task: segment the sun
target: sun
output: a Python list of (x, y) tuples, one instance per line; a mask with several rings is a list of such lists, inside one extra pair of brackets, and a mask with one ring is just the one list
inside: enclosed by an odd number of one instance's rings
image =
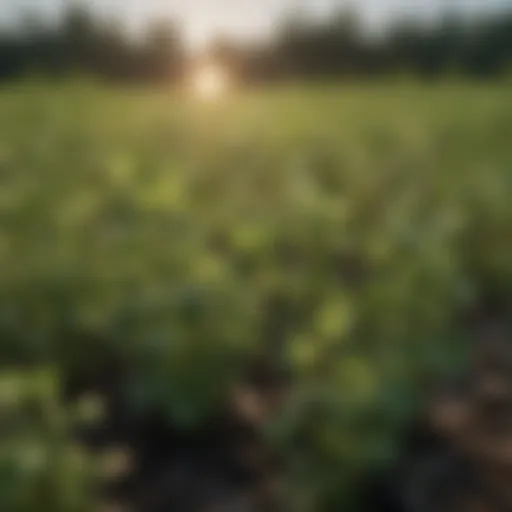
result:
[(193, 72), (192, 79), (192, 88), (195, 95), (201, 99), (207, 101), (212, 101), (218, 99), (227, 93), (230, 87), (230, 79), (228, 71), (217, 65), (209, 64), (200, 67)]

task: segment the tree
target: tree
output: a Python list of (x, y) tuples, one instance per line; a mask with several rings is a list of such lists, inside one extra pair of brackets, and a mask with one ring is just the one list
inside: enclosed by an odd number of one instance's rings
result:
[(142, 51), (144, 61), (145, 75), (153, 80), (168, 81), (175, 79), (180, 75), (183, 64), (183, 49), (180, 40), (179, 32), (172, 22), (167, 21), (156, 21), (150, 24), (148, 28)]

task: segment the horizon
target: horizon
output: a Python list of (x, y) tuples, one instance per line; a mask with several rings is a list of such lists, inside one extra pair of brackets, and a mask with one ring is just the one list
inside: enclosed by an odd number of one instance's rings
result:
[[(96, 0), (84, 0), (75, 2), (90, 7), (92, 12), (102, 18), (113, 18), (120, 19), (130, 32), (135, 34), (143, 28), (147, 22), (160, 18), (178, 22), (183, 30), (184, 40), (190, 49), (200, 49), (206, 47), (217, 35), (243, 40), (260, 39), (272, 34), (274, 28), (285, 15), (297, 10), (304, 12), (313, 18), (327, 17), (334, 9), (354, 8), (358, 11), (367, 30), (377, 32), (385, 28), (388, 23), (399, 16), (416, 17), (422, 20), (433, 21), (448, 8), (469, 15), (477, 15), (482, 12), (491, 12), (496, 9), (512, 8), (512, 0), (487, 0), (485, 7), (479, 0), (361, 0), (357, 1), (341, 0), (175, 0), (171, 2), (163, 0), (102, 0), (101, 4)], [(0, 28), (15, 27), (27, 13), (35, 14), (47, 23), (57, 22), (65, 8), (71, 4), (74, 0), (0, 0), (0, 24)]]

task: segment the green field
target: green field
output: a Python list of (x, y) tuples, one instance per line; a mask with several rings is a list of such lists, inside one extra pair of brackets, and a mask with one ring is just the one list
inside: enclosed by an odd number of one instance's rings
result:
[[(255, 353), (271, 351), (292, 374), (298, 390), (270, 431), (271, 436), (296, 464), (297, 478), (309, 482), (302, 488), (333, 500), (346, 498), (352, 476), (393, 453), (396, 429), (412, 414), (428, 384), (463, 361), (460, 349), (472, 334), (461, 314), (491, 293), (507, 302), (512, 296), (512, 93), (509, 85), (451, 83), (426, 86), (406, 84), (288, 87), (234, 93), (214, 103), (200, 102), (184, 94), (89, 87), (14, 86), (0, 90), (0, 336), (0, 404), (15, 420), (9, 435), (33, 454), (0, 442), (0, 446), (0, 510), (31, 511), (44, 498), (48, 512), (78, 510), (84, 474), (64, 448), (66, 427), (54, 419), (59, 383), (65, 374), (86, 372), (100, 364), (106, 353), (120, 356), (129, 368), (129, 379), (122, 382), (126, 398), (137, 414), (154, 404), (182, 424), (190, 426), (219, 405)], [(46, 415), (35, 422), (23, 405), (25, 395), (38, 395)], [(308, 430), (307, 443), (294, 444), (295, 432)], [(47, 438), (60, 440), (57, 458)], [(53, 481), (54, 491), (43, 491), (41, 481)]]

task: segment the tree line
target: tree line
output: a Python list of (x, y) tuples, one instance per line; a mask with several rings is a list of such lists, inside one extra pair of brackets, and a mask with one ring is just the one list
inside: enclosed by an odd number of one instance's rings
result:
[(30, 73), (34, 73), (58, 77), (79, 73), (98, 75), (105, 78), (130, 81), (135, 80), (153, 81), (174, 80), (182, 73), (185, 54), (177, 25), (168, 20), (161, 20), (150, 22), (141, 36), (136, 38), (128, 34), (120, 22), (109, 20), (101, 20), (93, 15), (85, 6), (76, 4), (66, 10), (59, 24), (50, 26), (33, 17), (27, 17), (16, 29), (0, 33), (0, 79), (11, 79)]
[[(321, 22), (310, 17), (297, 15), (287, 19), (271, 38), (247, 45), (224, 38), (213, 41), (207, 52), (209, 57), (228, 65), (241, 79), (249, 82), (285, 79), (323, 79), (332, 77), (376, 75), (397, 72), (408, 72), (430, 77), (450, 72), (482, 76), (490, 76), (508, 71), (512, 62), (512, 9), (469, 20), (455, 13), (442, 17), (438, 23), (428, 25), (417, 20), (396, 20), (386, 32), (377, 37), (371, 37), (355, 11), (343, 10)], [(60, 76), (77, 72), (94, 74), (109, 79), (128, 81), (177, 82), (184, 74), (189, 60), (179, 25), (166, 20), (149, 23), (142, 35), (136, 38), (127, 34), (121, 23), (98, 20), (83, 6), (74, 6), (68, 9), (57, 26), (50, 27), (34, 19), (28, 19), (15, 30), (0, 32), (0, 79), (12, 79), (31, 72), (54, 76)]]

